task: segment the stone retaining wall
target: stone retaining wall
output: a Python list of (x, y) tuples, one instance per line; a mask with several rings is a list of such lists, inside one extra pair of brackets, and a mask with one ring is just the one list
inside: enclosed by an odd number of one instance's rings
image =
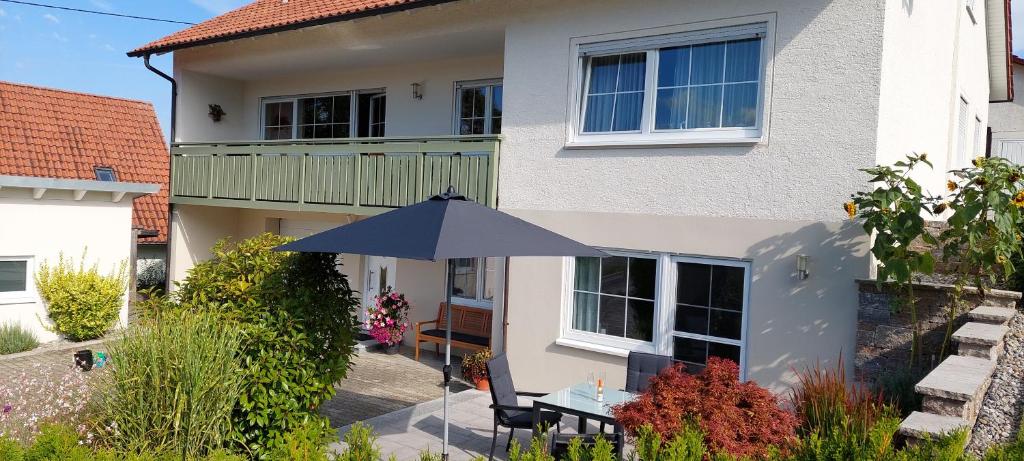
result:
[[(892, 295), (884, 286), (880, 289), (874, 280), (859, 280), (859, 298), (857, 344), (855, 359), (855, 378), (868, 384), (875, 384), (882, 375), (896, 373), (906, 373), (909, 361), (913, 333), (909, 310), (894, 313), (891, 308)], [(950, 292), (953, 286), (934, 283), (919, 283), (914, 286), (918, 315), (922, 325), (921, 355), (923, 359), (916, 373), (922, 376), (939, 364), (944, 357), (939, 356), (943, 339), (946, 335), (948, 307), (951, 303)], [(1001, 290), (988, 290), (983, 304), (993, 306), (1014, 307), (1021, 298), (1021, 293)], [(967, 312), (983, 303), (975, 288), (965, 288), (964, 298), (965, 304), (954, 320), (952, 332), (958, 330), (966, 321)], [(955, 344), (947, 347), (946, 355), (955, 353)]]

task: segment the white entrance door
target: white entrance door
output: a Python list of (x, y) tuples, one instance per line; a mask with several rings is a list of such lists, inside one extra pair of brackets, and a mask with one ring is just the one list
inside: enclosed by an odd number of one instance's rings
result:
[[(374, 302), (374, 297), (389, 287), (394, 288), (396, 283), (397, 262), (396, 258), (390, 257), (368, 256), (364, 258), (366, 262), (365, 277), (364, 276), (365, 284), (363, 291), (363, 303), (364, 307), (371, 306)], [(359, 321), (365, 320), (365, 309), (360, 309)]]

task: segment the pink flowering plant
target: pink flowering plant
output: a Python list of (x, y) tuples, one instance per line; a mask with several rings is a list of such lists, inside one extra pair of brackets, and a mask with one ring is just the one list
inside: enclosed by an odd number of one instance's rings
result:
[(86, 443), (92, 442), (93, 438), (88, 421), (88, 406), (92, 388), (87, 374), (72, 366), (66, 366), (35, 364), (19, 374), (0, 378), (0, 438), (8, 438), (24, 443), (29, 443), (39, 432), (41, 426), (51, 423), (64, 423), (74, 427)]
[(374, 298), (374, 304), (367, 309), (366, 320), (364, 324), (370, 335), (374, 337), (379, 343), (389, 346), (397, 345), (402, 341), (404, 334), (408, 327), (408, 316), (410, 305), (403, 294), (392, 291), (390, 286), (384, 292)]

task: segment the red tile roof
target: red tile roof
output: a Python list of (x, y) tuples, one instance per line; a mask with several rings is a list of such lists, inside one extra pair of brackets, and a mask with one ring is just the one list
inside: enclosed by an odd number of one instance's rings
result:
[(159, 231), (159, 236), (139, 241), (143, 243), (166, 243), (167, 230), (169, 158), (167, 149), (153, 106), (147, 102), (58, 90), (0, 81), (0, 175), (32, 176), (65, 179), (96, 179), (94, 166), (113, 167), (118, 181), (160, 184), (161, 188), (158, 193), (137, 198), (134, 203), (133, 221), (136, 227)]
[(139, 56), (149, 53), (162, 52), (224, 40), (280, 31), (320, 23), (336, 21), (414, 8), (454, 0), (257, 0), (249, 4), (157, 40), (129, 52), (129, 56)]

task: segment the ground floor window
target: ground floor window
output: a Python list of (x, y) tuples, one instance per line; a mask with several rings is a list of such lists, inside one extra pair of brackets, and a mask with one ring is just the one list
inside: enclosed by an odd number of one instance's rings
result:
[(0, 302), (7, 300), (24, 298), (29, 297), (31, 260), (27, 257), (0, 257)]
[(453, 303), (478, 307), (492, 307), (496, 282), (496, 273), (499, 262), (499, 258), (461, 258), (453, 260), (455, 267), (452, 282)]
[(710, 356), (728, 358), (743, 366), (749, 283), (749, 264), (745, 261), (690, 257), (676, 255), (607, 250), (611, 256), (600, 258), (571, 258), (567, 260), (568, 283), (562, 337), (570, 341), (623, 353), (633, 350), (671, 355), (693, 371), (702, 370)]

